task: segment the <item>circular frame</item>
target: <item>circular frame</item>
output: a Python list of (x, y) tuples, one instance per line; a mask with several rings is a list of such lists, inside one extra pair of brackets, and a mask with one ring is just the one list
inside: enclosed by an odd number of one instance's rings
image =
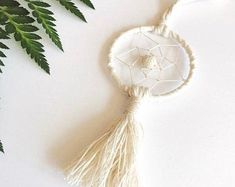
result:
[(127, 31), (123, 33), (116, 39), (112, 45), (109, 55), (109, 59), (108, 66), (111, 72), (112, 77), (114, 77), (114, 78), (118, 84), (119, 87), (123, 89), (121, 90), (128, 91), (130, 87), (131, 86), (129, 86), (122, 84), (119, 78), (115, 73), (115, 69), (113, 69), (112, 62), (115, 44), (119, 42), (120, 38), (124, 35), (135, 32), (140, 30), (143, 31), (153, 31), (160, 36), (161, 36), (167, 39), (171, 39), (179, 44), (185, 52), (189, 62), (189, 72), (187, 77), (183, 83), (181, 85), (174, 89), (166, 93), (155, 95), (152, 96), (162, 96), (169, 95), (179, 90), (187, 84), (191, 78), (193, 73), (194, 65), (194, 61), (195, 59), (193, 55), (192, 51), (190, 47), (185, 41), (185, 40), (181, 38), (178, 34), (170, 30), (165, 24), (158, 26), (146, 26), (134, 28)]

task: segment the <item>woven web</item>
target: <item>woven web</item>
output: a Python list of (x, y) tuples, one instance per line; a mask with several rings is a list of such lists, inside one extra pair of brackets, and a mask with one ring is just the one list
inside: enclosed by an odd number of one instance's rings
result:
[[(154, 95), (159, 95), (163, 94), (168, 93), (176, 89), (184, 83), (187, 78), (189, 72), (188, 67), (189, 63), (186, 63), (186, 57), (185, 52), (179, 44), (174, 41), (170, 39), (163, 38), (162, 36), (157, 35), (151, 31), (144, 31), (140, 29), (137, 32), (129, 34), (123, 37), (123, 39), (119, 41), (119, 45), (115, 51), (112, 59), (112, 67), (116, 70), (116, 74), (124, 85), (129, 85), (127, 86), (135, 85), (147, 87), (152, 91)], [(150, 68), (143, 65), (144, 57), (151, 55), (155, 57), (157, 62), (155, 66)]]

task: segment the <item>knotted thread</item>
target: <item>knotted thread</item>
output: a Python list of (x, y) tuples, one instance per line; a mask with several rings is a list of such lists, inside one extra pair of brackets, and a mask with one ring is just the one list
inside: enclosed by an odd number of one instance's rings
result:
[(159, 23), (159, 25), (167, 25), (167, 21), (168, 21), (172, 13), (176, 6), (180, 1), (177, 1), (165, 11)]
[(129, 103), (129, 105), (127, 107), (127, 111), (126, 109), (127, 114), (131, 115), (135, 115), (139, 108), (144, 97), (149, 96), (149, 89), (144, 87), (133, 86), (128, 89)]
[(86, 150), (82, 156), (82, 157), (75, 161), (67, 170), (67, 179), (70, 184), (75, 185), (79, 185), (82, 187), (139, 187), (138, 179), (135, 166), (136, 160), (136, 155), (139, 136), (139, 127), (135, 120), (135, 115), (141, 101), (144, 97), (148, 95), (148, 89), (141, 87), (137, 87), (135, 86), (128, 89), (128, 92), (130, 100), (130, 104), (126, 112), (119, 122), (115, 125), (102, 136), (97, 140), (92, 143)]

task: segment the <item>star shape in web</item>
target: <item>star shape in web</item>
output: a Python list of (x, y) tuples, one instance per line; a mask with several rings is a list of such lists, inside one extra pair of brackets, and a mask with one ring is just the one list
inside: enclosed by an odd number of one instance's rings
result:
[[(177, 53), (174, 58), (175, 59), (170, 59), (168, 56), (169, 51), (173, 48), (179, 48), (180, 46), (176, 44), (162, 44), (156, 41), (149, 36), (148, 32), (144, 32), (140, 30), (135, 36), (130, 45), (135, 46), (130, 49), (131, 50), (125, 51), (117, 55), (116, 58), (120, 63), (124, 64), (128, 68), (131, 81), (132, 85), (133, 84), (141, 85), (145, 81), (151, 81), (152, 79), (153, 84), (149, 86), (147, 86), (153, 88), (160, 82), (184, 81), (183, 77), (179, 71), (179, 70), (176, 63), (178, 60), (179, 55), (179, 51), (177, 51)], [(144, 67), (141, 67), (141, 61), (144, 59), (142, 58), (146, 55), (154, 55), (157, 60), (157, 66), (153, 68), (149, 69)], [(165, 79), (165, 80), (161, 78), (161, 74), (169, 68), (175, 68), (179, 78), (177, 79)], [(144, 41), (148, 43), (149, 47), (143, 47), (139, 45), (142, 42), (136, 43), (136, 38), (140, 39), (141, 36), (144, 40)], [(136, 74), (140, 74), (138, 80), (134, 79)], [(166, 52), (163, 51), (164, 47)]]

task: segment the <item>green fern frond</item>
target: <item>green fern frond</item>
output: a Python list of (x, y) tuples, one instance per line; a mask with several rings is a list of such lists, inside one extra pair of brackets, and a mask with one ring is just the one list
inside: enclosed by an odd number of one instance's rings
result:
[[(29, 3), (28, 5), (32, 12), (33, 18), (29, 14), (28, 10), (21, 6), (22, 3), (18, 0), (0, 0), (0, 73), (2, 72), (1, 67), (5, 65), (1, 59), (5, 57), (4, 50), (9, 49), (3, 42), (4, 39), (13, 39), (9, 37), (10, 34), (14, 34), (14, 39), (20, 42), (23, 49), (25, 49), (27, 54), (44, 70), (48, 73), (50, 73), (49, 66), (46, 59), (44, 55), (44, 46), (38, 41), (42, 38), (34, 32), (39, 29), (33, 25), (34, 21), (33, 17), (36, 18), (38, 23), (42, 25), (46, 32), (54, 43), (62, 50), (63, 50), (61, 42), (59, 37), (55, 28), (55, 20), (53, 12), (48, 9), (51, 6), (47, 3), (39, 0), (23, 0)], [(56, 0), (63, 6), (72, 13), (78, 17), (85, 22), (87, 21), (84, 16), (71, 0)], [(90, 0), (79, 0), (91, 8), (95, 9), (93, 5)], [(4, 152), (3, 145), (0, 139), (0, 152)]]
[[(0, 57), (3, 58), (1, 57), (6, 57), (4, 53), (1, 51), (0, 52)], [(2, 60), (0, 59), (0, 66), (5, 66)], [(0, 73), (2, 73), (2, 69), (0, 67)]]
[(84, 16), (81, 12), (75, 5), (72, 1), (71, 3), (71, 0), (58, 0), (62, 6), (63, 6), (72, 13), (76, 15), (78, 17), (85, 22), (87, 22)]
[(0, 27), (0, 39), (9, 39), (9, 37), (6, 31), (4, 30)]
[[(0, 58), (2, 58), (6, 57), (6, 56), (2, 51), (1, 49), (9, 49), (6, 45), (1, 42), (0, 43)], [(2, 60), (0, 59), (0, 66), (5, 66)], [(1, 67), (0, 69), (0, 73), (2, 73)]]
[(39, 29), (31, 24), (34, 22), (34, 19), (27, 15), (30, 13), (24, 8), (19, 6), (0, 6), (0, 15), (4, 17), (4, 15), (7, 19), (5, 23), (5, 29), (8, 35), (9, 34), (14, 34), (14, 37), (16, 41), (20, 41), (21, 45), (23, 49), (26, 49), (27, 54), (44, 70), (48, 73), (50, 73), (49, 68), (49, 66), (45, 57), (43, 53), (44, 51), (43, 46), (40, 42), (36, 41), (42, 38), (36, 34), (34, 33)]
[[(5, 57), (7, 56), (3, 53), (2, 48), (3, 50), (6, 49), (10, 49), (2, 42), (0, 42), (0, 58), (4, 58)], [(3, 39), (9, 39), (7, 32), (1, 28), (0, 29), (0, 37), (1, 41)], [(0, 59), (0, 67), (5, 65), (4, 64), (3, 61)], [(2, 69), (0, 68), (0, 74), (1, 72), (2, 74)]]
[(0, 6), (14, 7), (16, 7), (20, 5), (17, 1), (13, 0), (1, 0), (0, 2)]
[(32, 15), (36, 18), (38, 23), (42, 25), (45, 30), (45, 31), (49, 36), (51, 39), (55, 44), (58, 47), (63, 51), (62, 44), (60, 40), (58, 33), (57, 35), (57, 30), (53, 27), (57, 26), (52, 22), (57, 21), (51, 16), (55, 14), (46, 8), (50, 7), (50, 5), (44, 2), (40, 1), (36, 1), (26, 0), (28, 3), (29, 8), (32, 9)]
[[(2, 60), (0, 60), (0, 66), (5, 66)], [(2, 69), (0, 67), (0, 73), (2, 73)]]
[(0, 43), (0, 48), (5, 49), (9, 49), (6, 45), (1, 42)]
[(88, 6), (93, 9), (95, 9), (95, 8), (91, 1), (89, 0), (79, 0)]
[(2, 144), (1, 139), (0, 141), (0, 152), (4, 153), (3, 145)]

